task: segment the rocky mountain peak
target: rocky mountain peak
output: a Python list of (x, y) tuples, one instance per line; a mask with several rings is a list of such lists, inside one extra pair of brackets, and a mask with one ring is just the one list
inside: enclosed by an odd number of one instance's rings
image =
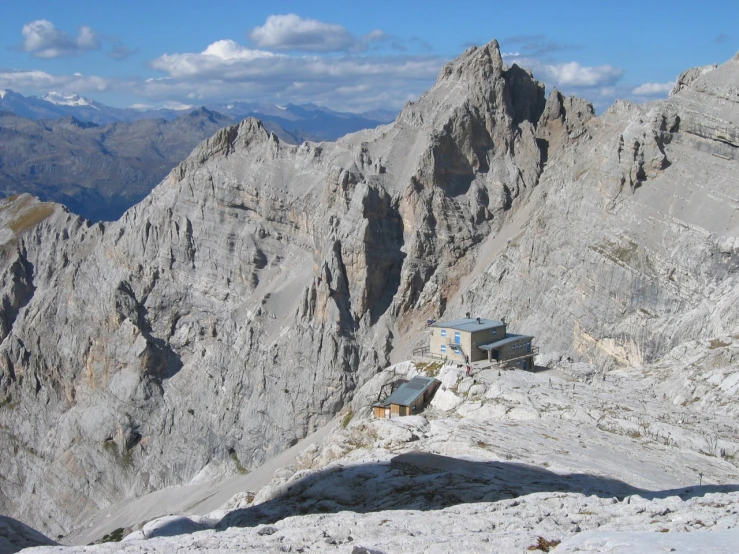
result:
[(83, 129), (99, 127), (99, 125), (93, 122), (85, 122), (81, 121), (72, 115), (63, 117), (58, 120), (60, 124), (69, 125)]
[(250, 145), (263, 144), (269, 143), (275, 149), (280, 142), (275, 134), (267, 130), (259, 119), (252, 117), (248, 117), (237, 124), (222, 128), (211, 137), (199, 145), (190, 156), (171, 171), (168, 180), (172, 182), (181, 182), (188, 171), (193, 171), (210, 160), (215, 160), (219, 158), (227, 158), (232, 154), (238, 151), (245, 152)]
[(447, 79), (465, 77), (469, 79), (475, 79), (501, 76), (499, 75), (505, 70), (499, 45), (496, 39), (481, 47), (473, 46), (467, 50), (455, 60), (445, 65), (440, 72), (437, 82)]
[(500, 120), (496, 123), (507, 128), (510, 134), (512, 128), (525, 120), (535, 124), (544, 108), (545, 102), (544, 85), (536, 80), (530, 71), (521, 68), (515, 64), (508, 68), (504, 63), (497, 40), (493, 40), (484, 46), (471, 48), (464, 52), (460, 57), (444, 66), (439, 75), (436, 86), (419, 100), (420, 105), (428, 95), (430, 103), (440, 110), (462, 106), (465, 112), (478, 114), (488, 121), (485, 126), (491, 125), (490, 117)]
[(718, 67), (717, 63), (708, 65), (691, 68), (681, 73), (678, 77), (672, 89), (669, 94), (671, 96), (679, 92), (683, 89), (691, 85), (695, 80)]

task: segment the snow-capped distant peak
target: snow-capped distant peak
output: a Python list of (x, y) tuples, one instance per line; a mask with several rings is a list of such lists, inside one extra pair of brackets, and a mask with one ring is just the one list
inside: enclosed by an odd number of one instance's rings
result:
[(3, 99), (7, 93), (8, 92), (7, 89), (2, 89), (4, 90), (0, 90), (0, 99)]
[(288, 108), (283, 106), (277, 105), (276, 105), (277, 108), (282, 110), (286, 110)]
[(64, 95), (64, 94), (56, 92), (50, 92), (41, 98), (41, 99), (56, 105), (71, 106), (79, 107), (88, 106), (95, 108), (92, 101), (88, 99), (75, 94)]

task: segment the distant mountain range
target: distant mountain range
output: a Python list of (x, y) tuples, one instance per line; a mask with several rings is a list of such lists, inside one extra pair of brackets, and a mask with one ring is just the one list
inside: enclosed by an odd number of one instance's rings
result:
[(167, 109), (152, 109), (142, 110), (131, 108), (115, 108), (75, 94), (67, 95), (51, 92), (42, 97), (22, 95), (6, 88), (0, 91), (0, 111), (10, 111), (19, 116), (34, 119), (56, 119), (68, 116), (72, 116), (82, 122), (91, 122), (102, 125), (117, 122), (130, 122), (142, 119), (174, 119), (182, 115), (183, 111)]
[(202, 108), (168, 121), (162, 118), (112, 123), (102, 126), (92, 122), (85, 122), (69, 115), (59, 119), (35, 120), (18, 116), (9, 111), (0, 112), (0, 195), (5, 196), (27, 192), (46, 200), (65, 204), (74, 212), (92, 220), (115, 220), (127, 209), (139, 201), (202, 141), (234, 121), (221, 114)]
[[(339, 112), (312, 104), (278, 106), (270, 104), (243, 102), (233, 102), (225, 104), (208, 104), (206, 108), (227, 116), (234, 121), (239, 121), (247, 117), (256, 117), (265, 123), (265, 127), (277, 134), (282, 140), (298, 144), (306, 140), (335, 140), (345, 134), (391, 122), (395, 119), (396, 113), (384, 110), (375, 110), (362, 113)], [(0, 91), (0, 110), (10, 111), (19, 116), (34, 119), (54, 119), (71, 116), (82, 122), (91, 122), (101, 125), (117, 122), (131, 122), (144, 119), (176, 119), (189, 110), (117, 108), (74, 94), (67, 95), (51, 92), (42, 97), (23, 95), (7, 89)]]
[(359, 114), (332, 111), (312, 104), (280, 106), (241, 102), (187, 110), (115, 108), (75, 94), (67, 95), (52, 92), (42, 97), (21, 95), (10, 90), (0, 90), (0, 196), (29, 192), (44, 200), (64, 203), (74, 212), (92, 220), (113, 220), (139, 201), (202, 141), (211, 136), (219, 129), (249, 117), (255, 117), (263, 121), (265, 128), (277, 135), (281, 141), (297, 144), (306, 140), (321, 141), (335, 140), (345, 134), (392, 121), (395, 116), (392, 112), (376, 111)]
[(323, 141), (333, 141), (349, 133), (368, 128), (372, 128), (394, 121), (397, 114), (386, 110), (375, 110), (361, 113), (339, 112), (312, 104), (295, 105), (290, 103), (283, 106), (243, 102), (235, 102), (230, 104), (210, 105), (209, 108), (232, 117), (237, 120), (241, 120), (247, 117), (255, 117), (266, 123), (276, 124), (292, 137), (294, 142), (298, 144), (306, 140)]

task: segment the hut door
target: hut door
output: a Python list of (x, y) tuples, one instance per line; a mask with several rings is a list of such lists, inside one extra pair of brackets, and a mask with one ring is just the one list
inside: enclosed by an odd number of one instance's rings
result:
[(399, 415), (401, 416), (405, 416), (406, 414), (406, 410), (407, 410), (406, 406), (400, 406), (399, 409)]

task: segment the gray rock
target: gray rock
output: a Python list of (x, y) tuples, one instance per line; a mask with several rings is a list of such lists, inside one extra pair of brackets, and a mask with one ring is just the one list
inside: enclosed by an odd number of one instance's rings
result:
[(468, 51), (442, 69), (436, 86), (405, 108), (394, 124), (347, 136), (334, 143), (285, 145), (253, 118), (222, 130), (202, 144), (139, 204), (114, 223), (93, 225), (59, 207), (23, 196), (0, 203), (0, 230), (3, 338), (0, 344), (0, 511), (22, 518), (50, 534), (64, 534), (114, 501), (201, 477), (250, 470), (331, 419), (353, 396), (354, 391), (394, 357), (406, 357), (424, 334), (425, 319), (471, 312), (505, 318), (512, 330), (535, 334), (543, 349), (588, 359), (592, 365), (638, 363), (658, 357), (681, 342), (737, 332), (737, 224), (733, 202), (738, 187), (734, 160), (714, 154), (733, 140), (737, 109), (731, 94), (737, 64), (734, 60), (698, 78), (666, 102), (639, 107), (621, 101), (597, 119), (588, 103), (553, 92), (545, 101), (543, 86), (521, 68), (503, 66), (497, 42)]

